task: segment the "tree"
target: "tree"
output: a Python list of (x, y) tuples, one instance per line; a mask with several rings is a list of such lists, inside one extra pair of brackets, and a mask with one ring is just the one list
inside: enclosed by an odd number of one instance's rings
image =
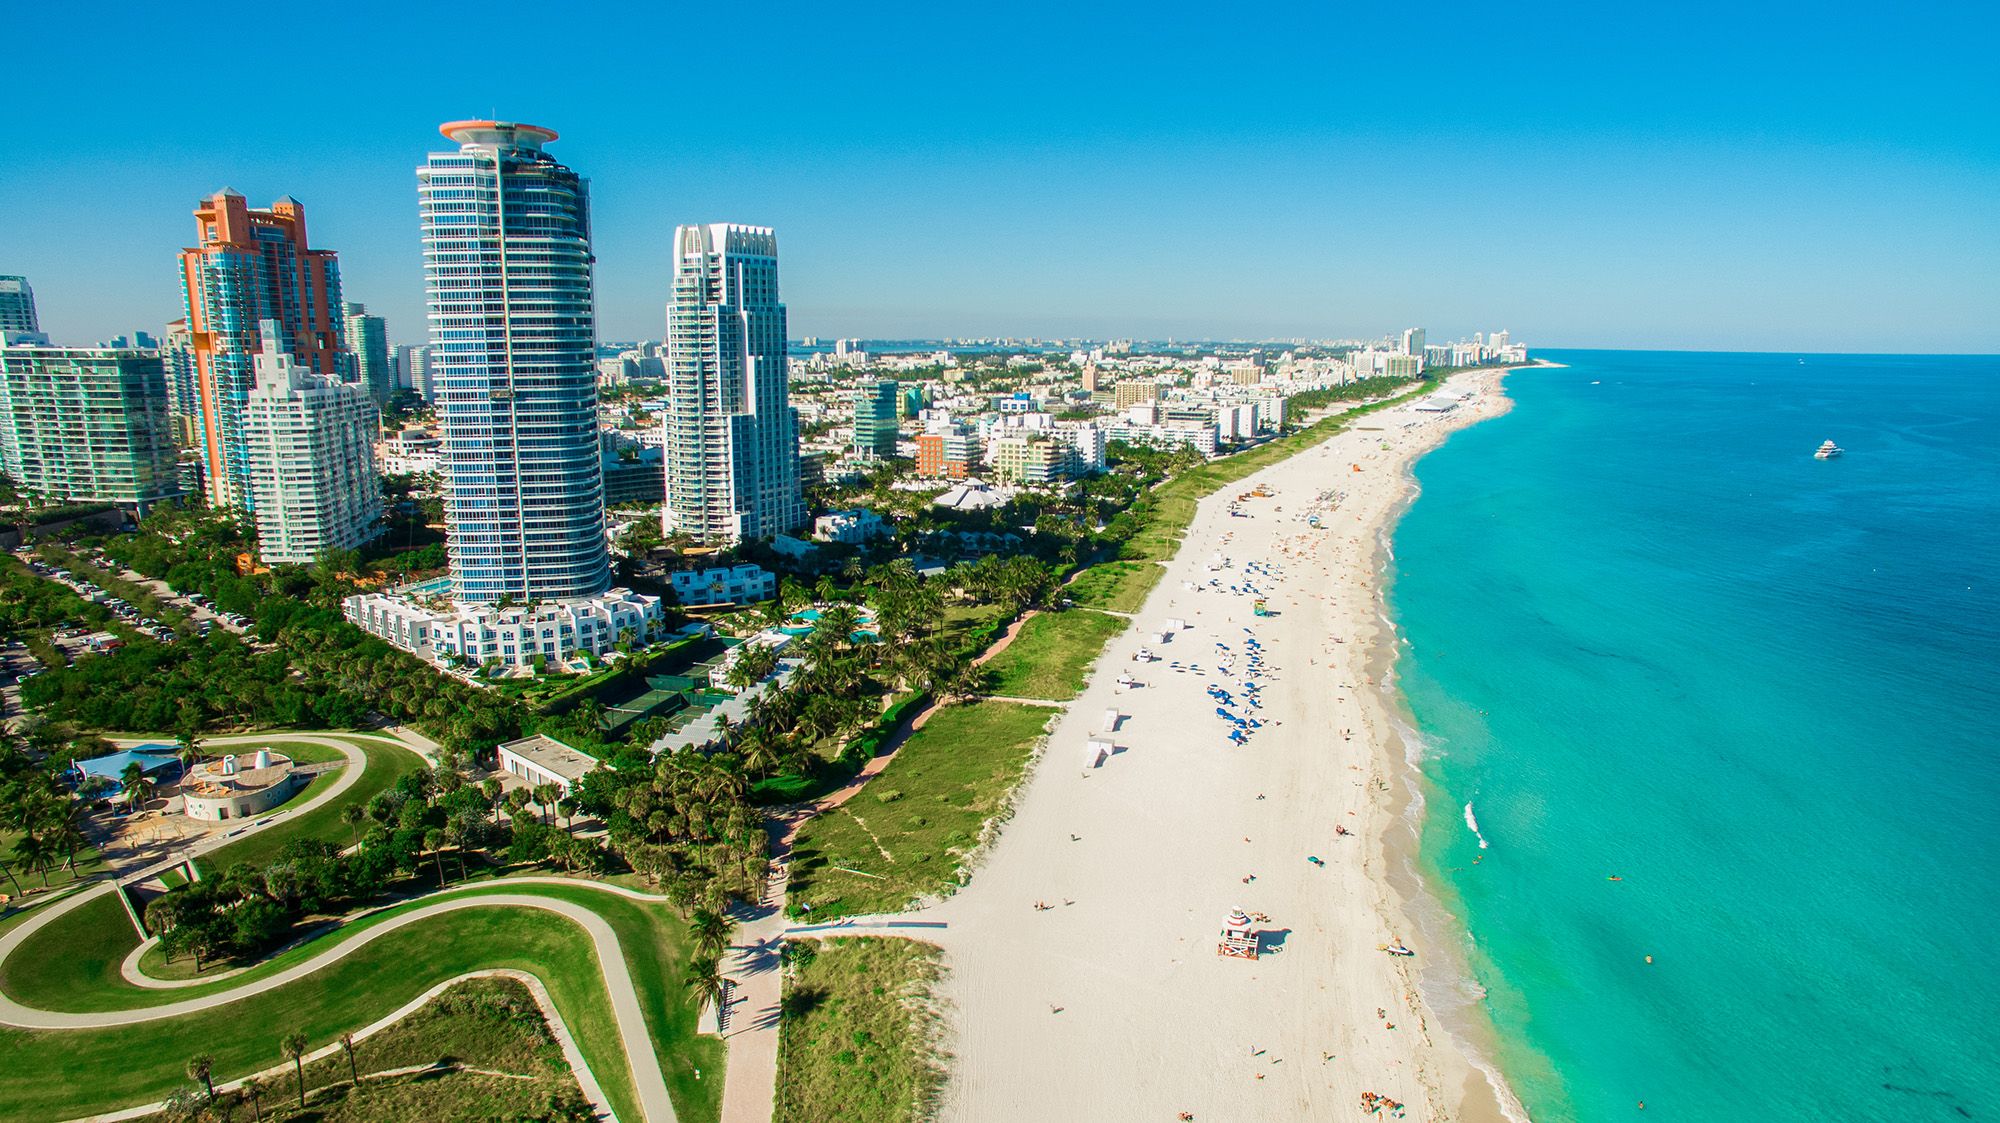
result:
[(434, 828), (425, 832), (423, 839), (424, 846), (433, 856), (436, 863), (439, 885), (443, 886), (445, 882), (445, 876), (441, 853), (445, 840), (444, 831)]
[(135, 761), (126, 766), (121, 775), (121, 787), (128, 800), (128, 806), (134, 811), (141, 810), (154, 794), (154, 785), (139, 762)]
[(351, 1081), (357, 1086), (359, 1082), (358, 1069), (354, 1035), (350, 1032), (343, 1032), (340, 1037), (340, 1041), (350, 1066)]
[(542, 783), (533, 789), (533, 799), (542, 809), (545, 824), (552, 825), (552, 810), (560, 795), (560, 789), (555, 783)]
[(302, 1059), (307, 1050), (307, 1037), (303, 1034), (296, 1031), (285, 1035), (280, 1040), (281, 1051), (286, 1059), (293, 1061), (298, 1082), (299, 1109), (304, 1110), (306, 1088), (304, 1080)]
[(566, 833), (573, 833), (573, 819), (577, 809), (577, 803), (572, 797), (559, 798), (556, 804), (556, 810), (564, 819)]
[(732, 925), (725, 915), (698, 908), (693, 914), (690, 923), (690, 931), (696, 956), (709, 959), (718, 958), (727, 947)]
[(713, 958), (698, 956), (690, 961), (683, 973), (682, 984), (697, 1001), (715, 1004), (720, 1017), (721, 1007), (727, 992), (727, 980), (719, 973), (717, 961)]
[(359, 831), (361, 825), (368, 817), (366, 807), (360, 803), (350, 803), (342, 809), (340, 816), (342, 822), (350, 826), (352, 843), (358, 847), (360, 839)]
[(214, 1057), (203, 1052), (188, 1059), (185, 1066), (185, 1071), (189, 1078), (202, 1083), (206, 1090), (208, 1099), (212, 1102), (216, 1096), (212, 1076)]
[(254, 1076), (245, 1079), (241, 1082), (240, 1089), (243, 1096), (249, 1100), (253, 1109), (253, 1123), (261, 1123), (261, 1095), (267, 1090), (264, 1082)]

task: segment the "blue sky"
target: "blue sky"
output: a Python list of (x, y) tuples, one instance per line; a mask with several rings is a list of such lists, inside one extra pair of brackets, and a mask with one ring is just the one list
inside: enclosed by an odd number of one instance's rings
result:
[(601, 338), (659, 337), (673, 224), (725, 220), (776, 226), (794, 335), (1062, 335), (1230, 338), (1369, 336), (1420, 323), (1437, 339), (1505, 327), (1538, 346), (2000, 352), (2000, 17), (1975, 4), (1319, 4), (1245, 14), (1231, 5), (600, 5), (582, 17), (559, 5), (300, 2), (200, 14), (187, 6), (14, 4), (8, 14), (9, 144), (0, 159), (0, 272), (29, 275), (51, 334), (82, 342), (179, 315), (172, 253), (190, 237), (196, 199), (229, 184), (261, 206), (287, 192), (305, 203), (314, 244), (339, 250), (347, 295), (388, 316), (393, 340), (422, 341), (414, 171), (447, 119), (496, 115), (560, 130), (553, 152), (593, 180)]

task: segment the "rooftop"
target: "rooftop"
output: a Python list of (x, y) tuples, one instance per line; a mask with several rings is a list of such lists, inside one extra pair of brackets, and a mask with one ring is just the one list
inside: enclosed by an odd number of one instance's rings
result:
[(503, 751), (510, 752), (543, 770), (571, 782), (579, 780), (599, 764), (597, 760), (553, 738), (538, 734), (533, 736), (502, 744), (499, 748)]

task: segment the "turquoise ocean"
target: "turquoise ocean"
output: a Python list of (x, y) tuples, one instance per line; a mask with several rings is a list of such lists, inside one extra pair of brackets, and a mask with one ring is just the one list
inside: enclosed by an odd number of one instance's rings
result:
[[(1565, 367), (1509, 375), (1510, 414), (1460, 432), (1416, 466), (1422, 493), (1396, 531), (1389, 605), (1405, 640), (1396, 675), (1425, 754), (1419, 870), (1454, 922), (1494, 1031), (1498, 1065), (1536, 1120), (2000, 1120), (2000, 552), (2000, 359), (1988, 358), (1543, 351)], [(1828, 438), (1847, 451), (1829, 462), (1811, 455)]]

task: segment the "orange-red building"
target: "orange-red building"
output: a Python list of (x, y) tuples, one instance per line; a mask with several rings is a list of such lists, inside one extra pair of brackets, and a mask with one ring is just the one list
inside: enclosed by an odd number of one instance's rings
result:
[(250, 505), (243, 425), (244, 404), (254, 380), (254, 357), (263, 349), (259, 326), (264, 319), (277, 322), (285, 337), (280, 343), (304, 369), (334, 377), (346, 377), (339, 272), (334, 251), (309, 249), (303, 205), (286, 196), (266, 210), (251, 209), (242, 195), (226, 188), (196, 206), (198, 244), (180, 252), (186, 327), (195, 362), (196, 437), (202, 452), (206, 490), (212, 503), (247, 509)]
[(977, 459), (977, 445), (970, 436), (958, 434), (922, 434), (917, 439), (917, 473), (920, 477), (964, 479), (971, 475)]

